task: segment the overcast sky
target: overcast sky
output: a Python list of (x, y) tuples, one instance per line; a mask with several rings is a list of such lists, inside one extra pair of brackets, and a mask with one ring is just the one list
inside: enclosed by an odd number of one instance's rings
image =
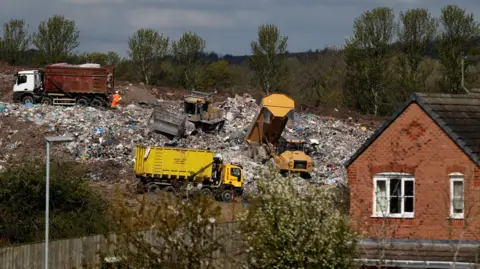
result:
[(397, 11), (419, 7), (428, 8), (434, 15), (438, 15), (442, 6), (453, 3), (475, 14), (480, 14), (479, 0), (458, 0), (450, 2), (443, 0), (0, 0), (0, 20), (2, 24), (12, 18), (25, 19), (31, 31), (36, 31), (39, 22), (55, 14), (65, 15), (76, 22), (80, 32), (80, 52), (91, 51), (106, 52), (112, 50), (126, 57), (128, 37), (138, 28), (154, 28), (173, 39), (178, 39), (183, 32), (191, 30), (197, 33), (205, 39), (207, 46), (206, 50), (224, 54), (244, 55), (249, 53), (249, 42), (255, 38), (258, 25), (265, 23), (274, 23), (280, 28), (281, 34), (289, 37), (288, 50), (292, 52), (321, 48), (343, 44), (346, 37), (352, 34), (352, 22), (362, 11), (381, 6), (393, 7)]

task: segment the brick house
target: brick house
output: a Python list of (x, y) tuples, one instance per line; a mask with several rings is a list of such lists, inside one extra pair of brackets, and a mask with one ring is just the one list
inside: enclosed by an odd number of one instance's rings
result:
[(461, 95), (431, 94), (420, 94), (416, 93), (408, 100), (391, 119), (384, 123), (346, 163), (350, 193), (350, 213), (351, 225), (363, 235), (360, 244), (361, 258), (366, 265), (373, 266), (382, 261), (391, 267), (414, 268), (452, 268), (454, 261), (456, 268), (469, 268), (480, 259), (480, 232), (480, 94), (476, 93)]

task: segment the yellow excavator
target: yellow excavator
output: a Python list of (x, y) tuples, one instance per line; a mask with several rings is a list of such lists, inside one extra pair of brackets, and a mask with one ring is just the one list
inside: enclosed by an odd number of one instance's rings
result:
[(266, 161), (271, 158), (282, 173), (291, 172), (300, 173), (302, 177), (309, 178), (313, 167), (312, 158), (304, 152), (305, 140), (291, 136), (283, 138), (282, 133), (288, 121), (293, 123), (294, 117), (294, 109), (295, 107), (294, 100), (284, 94), (275, 93), (265, 96), (261, 101), (259, 110), (253, 120), (245, 138), (250, 147), (250, 154), (254, 159), (258, 160), (259, 154), (259, 150), (265, 149), (267, 157), (262, 161)]

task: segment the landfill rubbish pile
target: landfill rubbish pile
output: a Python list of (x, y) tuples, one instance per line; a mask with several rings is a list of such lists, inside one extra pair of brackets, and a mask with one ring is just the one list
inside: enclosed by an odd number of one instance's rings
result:
[[(256, 112), (258, 107), (254, 100), (249, 95), (230, 97), (218, 106), (223, 109), (226, 120), (223, 130), (218, 134), (207, 134), (201, 132), (187, 137), (170, 139), (161, 134), (153, 132), (149, 127), (148, 120), (153, 110), (150, 106), (140, 106), (133, 104), (122, 107), (115, 111), (86, 107), (69, 107), (0, 103), (0, 121), (7, 118), (13, 119), (24, 125), (35, 125), (42, 134), (49, 135), (61, 135), (68, 134), (76, 136), (76, 141), (64, 145), (61, 149), (82, 162), (113, 161), (122, 164), (124, 171), (133, 169), (135, 144), (182, 147), (208, 149), (220, 154), (226, 162), (238, 163), (244, 167), (247, 193), (251, 184), (264, 166), (255, 162), (244, 153), (245, 146), (244, 136)], [(343, 164), (366, 139), (371, 135), (372, 131), (352, 121), (342, 121), (331, 118), (307, 114), (296, 114), (293, 126), (287, 127), (285, 131), (303, 138), (307, 141), (307, 148), (314, 161), (314, 170), (312, 176), (312, 180), (335, 183), (341, 181), (344, 176)], [(157, 100), (171, 111), (181, 113), (182, 109), (182, 101), (169, 101)], [(15, 150), (19, 147), (15, 142), (5, 139), (1, 143), (6, 149)]]

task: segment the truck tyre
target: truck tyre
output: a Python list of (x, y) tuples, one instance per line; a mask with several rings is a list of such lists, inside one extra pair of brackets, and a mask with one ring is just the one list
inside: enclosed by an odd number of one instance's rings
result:
[(227, 203), (232, 201), (233, 199), (232, 190), (223, 190), (221, 193), (220, 197), (223, 202), (227, 202)]
[(77, 97), (76, 103), (77, 105), (82, 106), (87, 106), (89, 105), (89, 101), (88, 98), (84, 97), (79, 97), (78, 99)]
[(158, 195), (160, 191), (160, 187), (156, 184), (152, 183), (147, 187), (147, 193), (150, 195)]
[(34, 102), (34, 100), (32, 96), (28, 95), (26, 97), (25, 95), (22, 99), (22, 103), (25, 104), (33, 104)]
[(90, 105), (93, 107), (97, 107), (97, 108), (106, 106), (103, 104), (105, 104), (101, 99), (97, 98), (95, 98), (91, 103)]
[(310, 174), (306, 172), (301, 172), (300, 176), (302, 176), (300, 177), (307, 180), (312, 178)]
[(53, 99), (49, 97), (43, 97), (41, 100), (41, 104), (44, 105), (52, 105), (53, 103)]
[(177, 194), (176, 193), (176, 191), (174, 187), (172, 186), (168, 186), (164, 188), (163, 187), (163, 191), (164, 191), (173, 195)]
[(208, 197), (212, 197), (213, 195), (212, 191), (208, 188), (203, 188), (200, 192), (201, 195)]

